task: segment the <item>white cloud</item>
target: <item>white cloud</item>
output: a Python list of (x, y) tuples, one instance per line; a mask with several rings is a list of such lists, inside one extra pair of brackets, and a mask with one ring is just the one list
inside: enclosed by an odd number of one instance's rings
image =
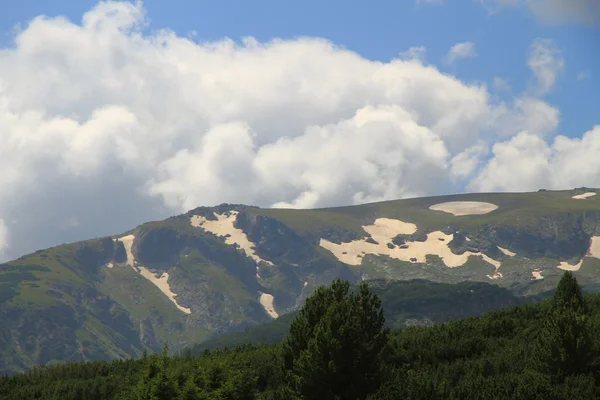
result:
[(423, 62), (425, 58), (426, 53), (426, 49), (423, 45), (418, 47), (411, 47), (406, 51), (399, 53), (399, 58), (405, 60), (417, 60)]
[(472, 42), (462, 42), (456, 44), (452, 46), (444, 58), (445, 62), (450, 64), (460, 59), (465, 59), (472, 58), (476, 56), (475, 44)]
[(241, 43), (225, 40), (199, 44), (166, 30), (145, 36), (138, 30), (146, 24), (140, 4), (106, 2), (88, 12), (79, 26), (61, 18), (38, 18), (18, 34), (13, 48), (0, 50), (0, 213), (10, 229), (10, 256), (65, 242), (125, 231), (138, 223), (157, 219), (198, 206), (230, 202), (270, 206), (317, 207), (461, 191), (463, 183), (494, 169), (486, 165), (486, 152), (499, 140), (508, 140), (521, 131), (541, 142), (557, 129), (559, 110), (534, 97), (518, 97), (506, 103), (497, 103), (483, 84), (467, 84), (414, 57), (383, 62), (371, 61), (322, 39), (304, 38), (260, 43), (249, 37)]
[(473, 190), (489, 192), (498, 190), (507, 191), (527, 191), (539, 186), (545, 189), (549, 184), (549, 168), (548, 163), (551, 152), (544, 140), (537, 136), (524, 131), (514, 137), (509, 141), (495, 144), (492, 149), (493, 157), (477, 177), (469, 185)]
[(514, 101), (514, 103), (510, 109), (501, 111), (502, 123), (497, 126), (498, 132), (503, 136), (512, 136), (524, 130), (533, 135), (540, 136), (547, 136), (555, 133), (559, 123), (560, 114), (558, 109), (539, 99), (528, 96), (519, 96)]
[(510, 84), (508, 80), (504, 78), (498, 77), (494, 77), (492, 82), (492, 86), (495, 91), (500, 92), (510, 92), (511, 90)]
[(540, 137), (524, 132), (505, 142), (494, 145), (492, 151), (494, 156), (476, 178), (470, 183), (470, 189), (478, 191), (528, 191), (541, 188), (552, 189), (560, 189), (584, 186), (593, 187), (600, 187), (600, 130), (600, 125), (584, 134), (582, 138), (570, 138), (558, 135), (550, 145)]
[(452, 158), (450, 165), (451, 171), (451, 176), (454, 178), (463, 178), (471, 176), (477, 169), (483, 161), (484, 157), (487, 155), (488, 151), (483, 143), (478, 143), (466, 149)]
[(565, 62), (560, 50), (554, 47), (552, 40), (539, 38), (531, 44), (528, 61), (528, 65), (534, 74), (536, 82), (533, 90), (536, 95), (543, 95), (549, 92), (553, 87), (556, 81), (558, 75), (564, 68)]
[(508, 6), (527, 6), (540, 22), (547, 24), (577, 23), (594, 24), (600, 20), (600, 2), (597, 0), (479, 0), (492, 12), (496, 12), (500, 8)]

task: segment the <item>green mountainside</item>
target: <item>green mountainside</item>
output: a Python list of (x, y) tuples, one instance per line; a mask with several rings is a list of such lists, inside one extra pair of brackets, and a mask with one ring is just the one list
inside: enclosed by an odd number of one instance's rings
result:
[[(600, 282), (596, 236), (600, 236), (600, 196), (572, 198), (596, 190), (581, 188), (569, 191), (544, 191), (529, 193), (470, 194), (391, 201), (354, 206), (311, 210), (272, 209), (226, 204), (215, 207), (201, 207), (163, 221), (149, 222), (117, 236), (98, 238), (38, 251), (0, 266), (0, 372), (16, 372), (35, 365), (69, 361), (108, 360), (141, 355), (145, 349), (158, 352), (166, 341), (174, 351), (232, 332), (269, 321), (298, 309), (316, 288), (339, 278), (355, 283), (365, 280), (405, 281), (419, 279), (440, 283), (483, 282), (501, 286), (516, 296), (536, 295), (554, 288), (563, 272), (559, 265), (573, 270), (586, 292), (596, 292)], [(498, 208), (480, 215), (458, 215), (429, 208), (442, 202), (490, 202)], [(391, 319), (394, 324), (409, 320), (410, 307)], [(425, 312), (412, 319), (436, 319)], [(457, 317), (473, 314), (451, 311)]]
[[(374, 281), (368, 281), (370, 290), (381, 298), (386, 317), (386, 325), (396, 330), (414, 326), (431, 326), (435, 324), (468, 317), (480, 316), (490, 311), (520, 305), (535, 304), (551, 296), (553, 291), (530, 296), (516, 296), (507, 289), (481, 282), (463, 282), (456, 284), (436, 283), (422, 280), (400, 281)], [(284, 339), (293, 320), (298, 315), (298, 311), (293, 311), (274, 320), (257, 325), (248, 327), (244, 331), (225, 334), (192, 346), (189, 350), (192, 355), (197, 355), (206, 350), (213, 350), (227, 347), (231, 349), (237, 346), (247, 344), (267, 344), (278, 343)], [(188, 349), (181, 353), (186, 354)]]
[[(235, 348), (202, 352), (198, 355), (168, 357), (166, 347), (161, 355), (145, 355), (138, 359), (76, 363), (50, 367), (36, 367), (25, 373), (0, 378), (0, 398), (8, 400), (42, 398), (47, 400), (92, 399), (178, 399), (285, 399), (296, 400), (497, 399), (591, 399), (600, 397), (600, 294), (583, 296), (580, 287), (571, 272), (565, 272), (551, 298), (538, 304), (514, 306), (473, 317), (430, 326), (414, 326), (399, 330), (386, 329), (382, 303), (364, 282), (352, 290), (348, 282), (336, 280), (330, 286), (317, 289), (295, 315), (284, 340), (276, 344), (242, 345)], [(432, 285), (430, 295), (443, 293), (442, 286)], [(502, 292), (483, 285), (481, 290)]]

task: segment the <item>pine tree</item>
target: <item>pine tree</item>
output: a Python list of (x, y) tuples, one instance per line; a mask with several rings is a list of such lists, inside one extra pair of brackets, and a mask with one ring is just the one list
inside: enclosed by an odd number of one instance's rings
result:
[(179, 394), (178, 400), (196, 400), (200, 397), (201, 393), (200, 388), (197, 386), (193, 376), (189, 376), (186, 380)]
[(560, 308), (567, 308), (572, 310), (579, 314), (587, 314), (588, 312), (585, 302), (582, 295), (581, 289), (576, 279), (570, 271), (565, 272), (558, 285), (557, 290), (552, 299), (551, 307), (554, 311)]
[(168, 400), (175, 399), (177, 394), (177, 389), (175, 383), (169, 375), (169, 359), (167, 355), (168, 351), (168, 346), (165, 342), (160, 359), (155, 355), (143, 358), (146, 364), (135, 391), (137, 400)]
[(363, 282), (357, 292), (351, 292), (349, 283), (336, 280), (329, 288), (319, 287), (313, 296), (307, 299), (306, 304), (292, 324), (287, 338), (283, 345), (284, 363), (291, 372), (290, 376), (293, 386), (307, 399), (353, 399), (365, 399), (368, 394), (378, 387), (382, 363), (381, 354), (387, 340), (388, 329), (384, 329), (385, 321), (380, 299), (369, 291), (367, 284)]
[(551, 301), (550, 309), (544, 321), (535, 349), (534, 358), (538, 367), (542, 372), (550, 374), (559, 381), (564, 381), (567, 377), (586, 372), (591, 360), (591, 341), (587, 325), (588, 311), (579, 286), (576, 279), (571, 272), (565, 272), (558, 285), (557, 291)]

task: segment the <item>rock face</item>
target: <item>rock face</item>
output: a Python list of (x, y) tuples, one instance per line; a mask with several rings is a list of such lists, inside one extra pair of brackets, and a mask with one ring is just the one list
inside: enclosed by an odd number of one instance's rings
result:
[(569, 191), (508, 194), (473, 194), (406, 200), (318, 210), (285, 210), (223, 204), (216, 207), (201, 207), (163, 221), (147, 223), (122, 234), (42, 250), (0, 266), (0, 372), (17, 371), (38, 363), (117, 358), (140, 355), (145, 348), (157, 352), (167, 340), (172, 350), (262, 322), (268, 322), (300, 307), (316, 286), (329, 284), (336, 277), (354, 281), (379, 279), (403, 281), (417, 278), (443, 283), (470, 281), (495, 283), (517, 294), (536, 294), (553, 285), (564, 269), (575, 269), (579, 281), (590, 290), (600, 285), (600, 199), (591, 188)]

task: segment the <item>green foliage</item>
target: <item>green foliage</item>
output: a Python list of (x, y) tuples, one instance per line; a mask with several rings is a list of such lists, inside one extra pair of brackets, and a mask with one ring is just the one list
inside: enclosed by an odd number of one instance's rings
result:
[(552, 299), (552, 310), (556, 311), (560, 309), (569, 309), (578, 314), (587, 314), (586, 309), (582, 294), (581, 289), (576, 279), (571, 272), (567, 271), (560, 280), (555, 294)]
[(551, 305), (536, 344), (536, 358), (541, 370), (562, 381), (568, 377), (587, 372), (591, 362), (591, 348), (592, 344), (589, 331), (588, 311), (576, 279), (570, 272), (565, 272), (551, 301)]
[(380, 299), (369, 291), (366, 283), (362, 282), (357, 292), (350, 292), (350, 283), (337, 280), (329, 288), (321, 287), (317, 289), (312, 297), (308, 298), (306, 304), (291, 325), (289, 334), (284, 343), (284, 362), (297, 389), (308, 399), (364, 399), (368, 393), (378, 386), (381, 373), (382, 361), (381, 352), (387, 341), (388, 330), (384, 328), (385, 320)]
[[(582, 296), (576, 280), (568, 273), (563, 276), (554, 297), (540, 304), (516, 306), (490, 312), (481, 317), (473, 317), (427, 327), (413, 327), (386, 333), (378, 297), (362, 286), (354, 290), (345, 282), (335, 282), (331, 287), (318, 289), (293, 322), (290, 334), (283, 343), (267, 345), (247, 345), (204, 352), (196, 356), (168, 357), (165, 348), (162, 355), (145, 355), (138, 360), (78, 363), (32, 369), (25, 373), (0, 378), (0, 398), (8, 400), (23, 399), (180, 399), (258, 399), (262, 400), (347, 399), (391, 400), (396, 399), (591, 399), (600, 397), (600, 295)], [(572, 322), (577, 328), (566, 329)]]
[(175, 398), (177, 391), (177, 387), (169, 374), (169, 359), (167, 356), (168, 347), (165, 343), (161, 358), (155, 355), (144, 358), (145, 366), (135, 390), (135, 396), (137, 400), (169, 400)]

